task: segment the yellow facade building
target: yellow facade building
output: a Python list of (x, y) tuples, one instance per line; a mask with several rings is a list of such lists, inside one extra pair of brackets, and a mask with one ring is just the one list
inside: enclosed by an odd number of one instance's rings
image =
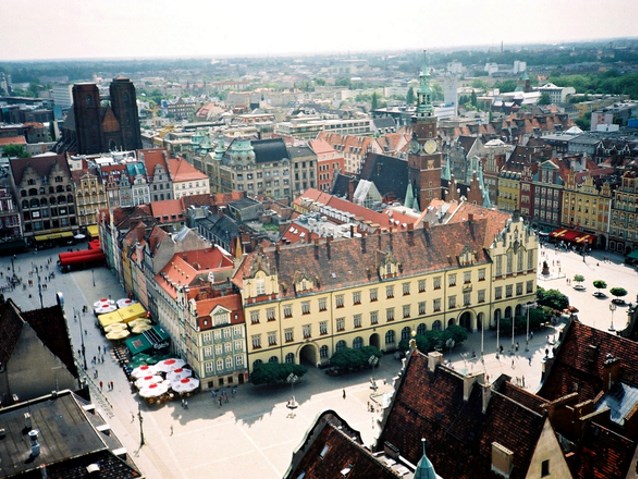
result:
[(563, 192), (563, 203), (561, 211), (561, 224), (566, 227), (573, 228), (596, 234), (599, 246), (605, 247), (609, 226), (613, 194), (610, 187), (606, 182), (599, 188), (595, 183), (595, 178), (588, 172), (577, 173), (572, 170), (568, 173)]
[(498, 208), (504, 211), (512, 212), (520, 209), (520, 172), (505, 171), (501, 171), (498, 176), (497, 201)]
[(89, 171), (78, 170), (72, 172), (75, 189), (75, 199), (78, 225), (83, 228), (98, 224), (98, 211), (108, 208), (106, 191), (98, 175)]
[(441, 330), (454, 323), (473, 331), (496, 326), (502, 318), (524, 315), (524, 304), (535, 299), (538, 238), (519, 217), (503, 221), (502, 217), (476, 219), (469, 215), (467, 221), (430, 227), (426, 222), (422, 229), (397, 232), (336, 240), (329, 238), (313, 243), (263, 249), (245, 256), (233, 277), (234, 284), (241, 290), (245, 318), (249, 372), (260, 362), (306, 363), (314, 366), (327, 363), (333, 353), (345, 347), (358, 348), (370, 345), (386, 352), (395, 350), (402, 339), (408, 339), (411, 331)]

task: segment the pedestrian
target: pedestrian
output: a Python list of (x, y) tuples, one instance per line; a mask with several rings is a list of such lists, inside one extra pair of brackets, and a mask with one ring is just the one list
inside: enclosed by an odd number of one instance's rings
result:
[(186, 400), (184, 400), (184, 409), (188, 409), (188, 401)]
[(89, 334), (88, 333), (86, 329), (84, 329), (84, 334), (85, 336)]
[(346, 397), (346, 393), (344, 388), (342, 391), (342, 396), (344, 400)]
[(532, 363), (532, 359), (531, 354), (528, 358), (528, 361), (530, 367)]
[(514, 357), (513, 359), (512, 357), (511, 364), (511, 368), (514, 369), (515, 367)]
[(135, 416), (132, 412), (131, 414), (131, 423), (133, 423), (135, 419)]
[(97, 368), (94, 372), (94, 379), (97, 379), (98, 377), (98, 372)]
[(519, 349), (519, 342), (517, 341), (515, 345), (515, 349), (517, 353)]
[(99, 381), (99, 386), (101, 391), (103, 388), (103, 382), (101, 381)]
[(219, 402), (219, 406), (222, 407), (223, 400), (221, 395), (220, 395), (218, 400)]
[(102, 346), (98, 345), (98, 354), (102, 353), (101, 352), (101, 347)]
[(110, 389), (113, 390), (114, 390), (114, 382), (112, 381), (110, 381)]
[(174, 433), (173, 429), (173, 425), (171, 425), (170, 428), (170, 436), (173, 436), (173, 431)]
[(530, 331), (530, 339), (533, 339), (534, 334), (533, 331)]
[(181, 404), (182, 408), (185, 408), (185, 400), (183, 397), (181, 400)]

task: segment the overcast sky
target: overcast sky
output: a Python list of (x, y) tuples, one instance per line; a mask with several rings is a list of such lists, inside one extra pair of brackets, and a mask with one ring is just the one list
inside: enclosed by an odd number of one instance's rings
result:
[(552, 43), (564, 41), (638, 36), (638, 0), (362, 0), (73, 0), (0, 0), (0, 60), (33, 59), (148, 57), (168, 56), (175, 57), (205, 56), (213, 58), (231, 55), (277, 55), (291, 53), (351, 52), (376, 50), (427, 49), (473, 45), (498, 46), (533, 42)]

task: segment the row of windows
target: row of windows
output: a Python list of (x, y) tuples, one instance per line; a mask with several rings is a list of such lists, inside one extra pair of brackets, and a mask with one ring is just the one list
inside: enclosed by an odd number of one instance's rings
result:
[(207, 375), (217, 374), (221, 374), (233, 369), (238, 368), (244, 367), (244, 359), (243, 355), (237, 355), (233, 356), (230, 356), (223, 359), (220, 358), (215, 361), (208, 361), (204, 363), (204, 368)]
[[(494, 292), (495, 296), (495, 300), (499, 300), (503, 298), (503, 286), (496, 286)], [(525, 294), (533, 294), (533, 280), (530, 280), (525, 283)], [(513, 296), (513, 285), (505, 285), (505, 297), (509, 298)], [(523, 295), (523, 284), (523, 282), (516, 283), (516, 295), (518, 296)]]

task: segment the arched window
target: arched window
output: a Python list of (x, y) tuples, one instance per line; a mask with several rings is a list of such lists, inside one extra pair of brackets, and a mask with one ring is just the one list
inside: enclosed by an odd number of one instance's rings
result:
[(35, 188), (30, 188), (28, 192), (29, 194), (29, 196), (36, 196), (38, 194), (38, 190)]
[(440, 320), (435, 320), (432, 326), (432, 330), (435, 331), (441, 331), (442, 327), (442, 324)]
[(20, 193), (21, 193), (21, 197), (26, 197), (27, 195), (27, 191), (23, 189)]
[(329, 350), (328, 346), (324, 345), (320, 347), (320, 358), (324, 359), (328, 358)]
[(523, 271), (524, 255), (524, 251), (522, 247), (518, 252), (517, 259), (517, 271)]
[(263, 362), (261, 359), (258, 359), (253, 362), (253, 370), (260, 366)]
[(48, 200), (46, 198), (42, 198), (40, 201), (40, 205), (43, 206), (49, 205), (48, 204)]
[(285, 357), (285, 363), (290, 364), (294, 364), (295, 357), (293, 353), (287, 353)]
[(50, 204), (53, 205), (57, 204), (56, 198), (53, 196), (52, 195), (49, 199)]
[(395, 332), (392, 330), (391, 330), (387, 332), (385, 336), (385, 341), (386, 345), (391, 345), (395, 343)]
[(67, 202), (70, 204), (72, 204), (74, 201), (73, 195), (67, 195)]
[(223, 371), (224, 369), (224, 363), (223, 359), (219, 358), (216, 362), (216, 367), (217, 371)]
[(512, 250), (509, 250), (506, 255), (506, 274), (510, 274), (512, 273), (513, 263), (513, 254)]
[(456, 324), (455, 318), (450, 318), (448, 321), (447, 327), (448, 327), (452, 326)]
[(401, 331), (401, 340), (409, 340), (411, 336), (411, 328), (409, 327), (404, 327)]
[(338, 352), (343, 351), (346, 347), (346, 342), (343, 340), (341, 340), (337, 342), (335, 348), (336, 352)]
[(278, 360), (277, 356), (272, 356), (270, 357), (268, 362), (271, 363), (277, 363), (278, 361)]
[(363, 341), (362, 337), (356, 337), (353, 341), (353, 349), (361, 349), (363, 346)]
[(504, 312), (505, 318), (511, 318), (512, 316), (512, 310), (511, 306), (507, 306), (505, 309), (505, 314)]
[(417, 331), (416, 329), (417, 335), (425, 335), (426, 329), (427, 331), (427, 327), (424, 323), (420, 323), (417, 327)]
[(500, 321), (501, 317), (501, 311), (500, 309), (496, 309), (494, 312), (494, 321), (495, 323), (499, 321)]
[(66, 197), (63, 195), (59, 195), (57, 198), (58, 205), (59, 204), (66, 204)]
[(66, 191), (68, 192), (72, 192), (72, 186), (71, 184), (67, 184), (66, 187)]
[(56, 191), (57, 193), (61, 193), (64, 192), (64, 187), (62, 185), (58, 185), (57, 187), (56, 185)]
[(55, 188), (53, 186), (49, 186), (49, 194), (53, 194), (55, 192)]
[(22, 204), (22, 209), (28, 209), (29, 207), (29, 202), (28, 200), (24, 200), (20, 203)]
[(39, 207), (39, 200), (36, 198), (32, 198), (29, 203), (31, 208), (35, 208)]

